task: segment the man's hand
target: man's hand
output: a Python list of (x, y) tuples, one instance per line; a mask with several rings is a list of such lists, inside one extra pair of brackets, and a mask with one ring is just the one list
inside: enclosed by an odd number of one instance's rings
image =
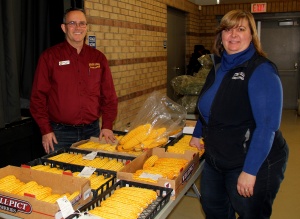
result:
[(54, 133), (55, 132), (51, 132), (42, 136), (42, 142), (45, 152), (48, 154), (52, 151), (50, 150), (54, 151), (54, 147), (53, 143), (58, 144), (56, 137)]
[(114, 143), (116, 139), (112, 130), (108, 129), (101, 129), (99, 137), (100, 142), (101, 140), (104, 136), (105, 141), (108, 143), (112, 142), (113, 143)]

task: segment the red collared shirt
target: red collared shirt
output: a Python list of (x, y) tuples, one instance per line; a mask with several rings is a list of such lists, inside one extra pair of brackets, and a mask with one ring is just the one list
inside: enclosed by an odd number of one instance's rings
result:
[(105, 55), (101, 52), (85, 44), (78, 55), (77, 50), (65, 41), (48, 49), (42, 53), (39, 59), (34, 78), (32, 89), (30, 105), (30, 110), (31, 114), (39, 126), (41, 130), (42, 135), (52, 132), (50, 122), (70, 124), (89, 124), (102, 116), (102, 128), (112, 129), (113, 123), (117, 115), (117, 109), (118, 101), (114, 86), (110, 69)]

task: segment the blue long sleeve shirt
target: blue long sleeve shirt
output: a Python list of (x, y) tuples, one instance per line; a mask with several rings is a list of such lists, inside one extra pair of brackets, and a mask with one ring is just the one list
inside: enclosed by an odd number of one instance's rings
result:
[[(276, 73), (276, 71), (270, 63), (263, 63), (255, 69), (249, 81), (248, 88), (248, 92), (252, 109), (252, 110), (256, 125), (244, 164), (243, 171), (252, 175), (256, 175), (259, 169), (269, 153), (274, 139), (275, 131), (279, 129), (281, 119), (282, 105), (282, 88), (279, 76)], [(236, 54), (230, 55), (225, 52), (222, 54), (221, 65), (217, 71), (215, 81), (211, 87), (202, 95), (200, 101), (199, 99), (198, 107), (206, 122), (208, 122), (210, 109), (215, 95), (224, 77), (229, 70), (238, 65), (243, 63), (251, 58), (255, 52), (255, 47), (251, 44), (246, 50)], [(198, 138), (202, 136), (202, 124), (200, 120), (198, 120), (194, 131), (193, 136)]]

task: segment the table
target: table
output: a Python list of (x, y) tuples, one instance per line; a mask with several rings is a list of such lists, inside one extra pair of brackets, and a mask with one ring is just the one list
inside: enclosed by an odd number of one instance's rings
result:
[(155, 219), (165, 219), (171, 212), (184, 196), (185, 195), (189, 195), (191, 194), (187, 193), (190, 188), (192, 188), (195, 194), (190, 195), (193, 196), (197, 197), (200, 202), (201, 193), (198, 190), (197, 185), (196, 187), (195, 182), (198, 178), (202, 172), (203, 170), (205, 160), (201, 160), (198, 168), (186, 185), (180, 193), (175, 200), (170, 200), (164, 207), (156, 216)]
[[(196, 187), (195, 182), (203, 171), (204, 163), (205, 160), (203, 158), (200, 162), (199, 166), (195, 172), (191, 177), (191, 178), (187, 183), (186, 185), (178, 195), (176, 199), (174, 200), (170, 200), (164, 207), (156, 216), (155, 219), (165, 219), (171, 212), (180, 201), (185, 195), (196, 197), (197, 197), (200, 202), (201, 193), (198, 190), (197, 185)], [(19, 219), (21, 218), (10, 215), (5, 214), (0, 212), (0, 219), (4, 218), (5, 219)], [(188, 193), (188, 192), (190, 188), (193, 189), (194, 193), (195, 194), (192, 194)]]

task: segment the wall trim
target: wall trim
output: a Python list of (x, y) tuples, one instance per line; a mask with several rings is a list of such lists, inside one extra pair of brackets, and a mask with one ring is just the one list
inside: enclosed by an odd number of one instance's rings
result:
[(158, 86), (154, 87), (153, 87), (143, 90), (132, 93), (121, 97), (118, 97), (118, 102), (122, 102), (132, 99), (137, 98), (137, 97), (152, 93), (152, 92), (157, 90), (166, 89), (167, 87), (167, 85), (165, 84), (161, 85)]

